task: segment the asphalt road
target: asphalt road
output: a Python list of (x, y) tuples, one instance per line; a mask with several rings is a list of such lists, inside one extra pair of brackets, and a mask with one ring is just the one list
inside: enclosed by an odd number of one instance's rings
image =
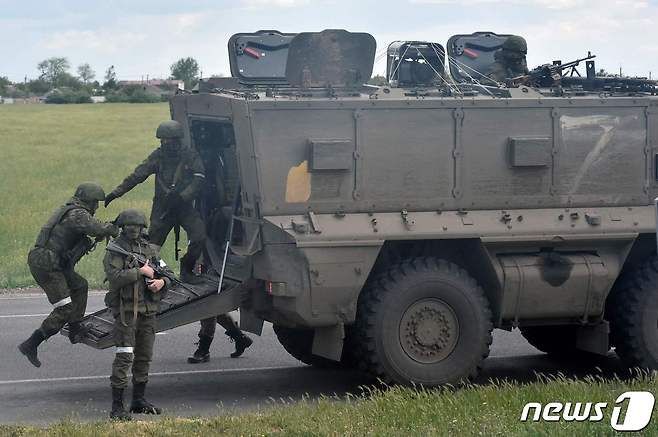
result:
[[(228, 356), (233, 348), (218, 326), (216, 339), (211, 348), (211, 362), (197, 365), (188, 365), (185, 358), (194, 350), (198, 325), (193, 324), (157, 334), (147, 398), (165, 409), (166, 414), (178, 416), (205, 416), (248, 411), (266, 407), (279, 400), (300, 399), (304, 394), (312, 397), (360, 392), (359, 385), (365, 381), (358, 373), (336, 370), (320, 370), (306, 366), (288, 355), (278, 343), (270, 325), (266, 324), (263, 335), (254, 339), (254, 344), (241, 358), (233, 359)], [(51, 308), (42, 294), (0, 295), (0, 423), (52, 423), (67, 417), (83, 420), (106, 419), (111, 402), (109, 383), (113, 349), (98, 350), (82, 345), (71, 345), (65, 337), (56, 335), (40, 347), (39, 356), (43, 364), (41, 368), (33, 368), (15, 347), (36, 328)], [(476, 382), (486, 384), (490, 379), (533, 380), (537, 371), (549, 374), (561, 373), (578, 376), (615, 372), (619, 365), (614, 356), (603, 357), (595, 363), (556, 362), (529, 345), (517, 331), (509, 332), (497, 330), (494, 334), (494, 343), (481, 375)], [(87, 311), (92, 312), (103, 306), (101, 293), (91, 293)]]

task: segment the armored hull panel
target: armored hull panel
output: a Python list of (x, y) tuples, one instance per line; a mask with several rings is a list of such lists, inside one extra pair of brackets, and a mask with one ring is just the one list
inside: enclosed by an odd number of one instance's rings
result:
[(248, 197), (260, 199), (259, 210), (262, 215), (305, 213), (309, 208), (316, 212), (366, 212), (447, 210), (646, 205), (653, 197), (656, 185), (654, 155), (658, 125), (657, 98), (559, 98), (387, 99), (347, 98), (343, 99), (323, 99), (232, 101), (231, 107), (248, 116), (249, 132), (236, 137), (242, 154), (250, 149), (252, 156), (243, 156), (241, 162), (243, 178), (253, 181)]

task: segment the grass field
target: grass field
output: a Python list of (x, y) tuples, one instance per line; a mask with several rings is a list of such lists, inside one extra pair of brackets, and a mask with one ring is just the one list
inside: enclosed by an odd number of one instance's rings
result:
[[(521, 435), (542, 436), (593, 436), (616, 435), (610, 424), (615, 400), (621, 393), (631, 390), (657, 392), (658, 378), (654, 376), (644, 375), (629, 381), (597, 379), (593, 377), (583, 380), (560, 378), (521, 385), (499, 382), (484, 386), (473, 386), (457, 390), (413, 390), (396, 387), (383, 391), (373, 389), (360, 396), (348, 397), (343, 403), (331, 398), (314, 401), (308, 400), (292, 405), (281, 404), (261, 412), (237, 416), (222, 416), (206, 419), (165, 418), (161, 420), (118, 424), (107, 422), (84, 424), (68, 421), (45, 428), (30, 427), (0, 426), (0, 434), (11, 436), (69, 436), (73, 437), (130, 435), (135, 436), (200, 436), (205, 435), (258, 436), (281, 435), (304, 436), (359, 436), (363, 435), (384, 436), (513, 436)], [(536, 422), (519, 420), (524, 406), (528, 402), (540, 402), (543, 406), (552, 401), (573, 402), (607, 402), (603, 420), (596, 422)], [(654, 419), (645, 430), (634, 435), (657, 436), (658, 430)]]
[[(37, 105), (0, 105), (0, 187), (0, 288), (21, 287), (35, 285), (26, 264), (27, 253), (34, 243), (39, 230), (56, 208), (70, 198), (78, 184), (85, 181), (98, 181), (108, 193), (140, 162), (151, 152), (157, 143), (154, 133), (159, 122), (170, 117), (167, 103), (155, 104)], [(142, 209), (148, 216), (153, 192), (153, 177), (116, 201), (106, 210), (101, 206), (96, 216), (103, 220), (113, 220), (122, 209), (132, 207)], [(97, 250), (79, 263), (78, 269), (89, 281), (92, 287), (101, 287), (103, 279), (101, 262), (103, 250)], [(165, 259), (173, 261), (173, 241), (168, 241), (163, 252)]]

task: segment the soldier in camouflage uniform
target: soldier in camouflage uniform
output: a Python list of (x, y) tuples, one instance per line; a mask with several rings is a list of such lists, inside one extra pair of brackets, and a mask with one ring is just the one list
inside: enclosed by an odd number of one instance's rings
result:
[[(155, 136), (161, 140), (161, 147), (157, 149), (144, 161), (116, 188), (104, 198), (106, 207), (115, 199), (122, 196), (151, 175), (155, 173), (155, 192), (150, 220), (149, 239), (155, 245), (162, 246), (171, 230), (176, 226), (182, 226), (187, 233), (189, 244), (187, 252), (181, 259), (181, 279), (186, 282), (196, 282), (193, 270), (196, 262), (202, 253), (206, 238), (206, 229), (203, 221), (193, 202), (200, 192), (205, 181), (205, 171), (199, 154), (193, 148), (183, 148), (181, 141), (184, 135), (182, 126), (177, 122), (172, 120), (161, 123), (157, 129)], [(236, 350), (241, 354), (252, 342), (239, 330), (228, 316), (220, 316), (227, 334), (236, 344)], [(200, 345), (210, 345), (214, 331), (215, 323), (206, 321), (206, 329), (201, 331), (211, 333), (209, 338), (205, 333), (203, 343), (200, 336)], [(226, 322), (227, 317), (230, 323)]]
[(52, 311), (30, 338), (17, 346), (34, 366), (40, 367), (41, 363), (37, 356), (37, 348), (45, 340), (55, 334), (68, 322), (69, 326), (69, 338), (72, 343), (77, 343), (89, 329), (81, 323), (87, 305), (88, 282), (74, 270), (75, 263), (95, 244), (87, 236), (101, 238), (118, 235), (118, 229), (112, 224), (98, 221), (93, 216), (98, 207), (98, 202), (106, 197), (102, 187), (95, 183), (84, 183), (78, 186), (73, 197), (53, 214), (41, 230), (34, 247), (28, 254), (28, 263), (31, 273), (37, 283), (44, 291), (53, 307)]
[(496, 52), (494, 56), (497, 62), (493, 64), (492, 70), (489, 76), (493, 81), (504, 83), (506, 79), (510, 79), (528, 74), (527, 61), (526, 63), (527, 45), (525, 39), (516, 35), (511, 35), (504, 42), (500, 50)]
[(205, 225), (193, 204), (195, 198), (200, 191), (205, 179), (205, 171), (200, 157), (194, 149), (182, 147), (183, 130), (181, 124), (175, 121), (165, 121), (157, 127), (156, 136), (161, 142), (161, 146), (153, 152), (117, 187), (105, 197), (105, 208), (115, 199), (122, 196), (151, 175), (155, 173), (155, 191), (150, 220), (149, 238), (151, 243), (161, 247), (164, 243), (170, 231), (176, 226), (182, 226), (186, 232), (189, 242), (188, 250), (181, 260), (181, 278), (187, 282), (194, 282), (193, 268), (203, 249), (206, 237)]
[[(156, 278), (155, 273), (148, 263), (142, 266), (132, 257), (113, 252), (108, 249), (103, 261), (104, 270), (109, 283), (109, 291), (105, 298), (106, 305), (111, 309), (115, 319), (114, 330), (114, 337), (116, 352), (112, 367), (111, 383), (113, 400), (110, 419), (130, 420), (131, 416), (125, 409), (123, 403), (123, 393), (128, 384), (128, 372), (132, 366), (133, 395), (130, 412), (141, 414), (160, 414), (162, 410), (149, 403), (144, 397), (150, 363), (152, 358), (155, 333), (156, 315), (159, 308), (159, 303), (170, 282), (168, 278)], [(131, 209), (121, 212), (115, 223), (121, 227), (121, 234), (113, 242), (126, 251), (142, 255), (153, 263), (166, 268), (166, 264), (159, 258), (158, 248), (147, 241), (142, 234), (147, 224), (145, 215), (141, 211)]]

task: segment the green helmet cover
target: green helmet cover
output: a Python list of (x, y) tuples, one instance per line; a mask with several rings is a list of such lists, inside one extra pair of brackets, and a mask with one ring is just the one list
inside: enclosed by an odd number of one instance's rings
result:
[(126, 225), (137, 225), (147, 227), (147, 220), (145, 214), (141, 211), (137, 209), (127, 209), (119, 214), (114, 222), (117, 226), (122, 227)]
[(510, 35), (505, 41), (502, 46), (502, 49), (508, 51), (519, 52), (525, 54), (527, 53), (527, 44), (524, 38), (520, 36), (516, 35)]
[(84, 202), (101, 201), (105, 199), (105, 193), (102, 187), (98, 184), (94, 182), (86, 182), (79, 185), (76, 190), (74, 196)]
[(168, 120), (168, 121), (161, 122), (156, 131), (156, 137), (159, 139), (180, 139), (184, 137), (183, 129), (182, 125), (178, 122), (174, 120)]

